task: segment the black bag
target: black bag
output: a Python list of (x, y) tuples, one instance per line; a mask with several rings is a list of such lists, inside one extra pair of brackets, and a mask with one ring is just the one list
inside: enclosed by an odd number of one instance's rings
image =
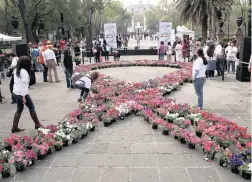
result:
[(13, 69), (9, 69), (8, 71), (7, 69), (6, 76), (7, 77), (11, 77), (13, 72)]
[(30, 86), (36, 84), (36, 80), (35, 73), (34, 71), (31, 71), (30, 76), (30, 83), (29, 84)]

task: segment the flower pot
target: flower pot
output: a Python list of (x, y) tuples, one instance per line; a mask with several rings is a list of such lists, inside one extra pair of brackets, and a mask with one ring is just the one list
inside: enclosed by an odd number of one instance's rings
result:
[(6, 151), (7, 149), (10, 153), (12, 150), (12, 146), (9, 145), (9, 146), (4, 147)]
[(149, 121), (148, 117), (144, 116), (145, 121), (149, 122), (147, 121)]
[(174, 139), (178, 139), (178, 136), (174, 136)]
[(215, 157), (215, 154), (217, 153), (213, 152), (212, 154), (209, 154), (209, 157), (212, 161)]
[(243, 143), (241, 143), (241, 146), (243, 147), (247, 146)]
[(242, 178), (247, 179), (245, 180), (250, 180), (251, 178), (251, 173), (244, 171), (242, 171)]
[(68, 141), (63, 141), (63, 147), (67, 147), (68, 145)]
[(162, 130), (162, 134), (165, 135), (169, 135), (169, 131), (167, 130)]
[(186, 144), (186, 140), (183, 138), (181, 138), (180, 141), (181, 144)]
[(30, 159), (28, 162), (28, 166), (33, 166), (35, 163), (35, 159)]
[(110, 126), (110, 122), (104, 122), (103, 125), (104, 123), (104, 127), (106, 127)]
[(47, 151), (47, 155), (50, 155), (52, 152), (53, 151), (49, 148)]
[(2, 178), (6, 178), (10, 177), (10, 171), (2, 171)]
[(62, 146), (58, 145), (56, 145), (54, 147), (56, 152), (57, 151), (61, 151), (62, 150)]
[(114, 120), (111, 120), (111, 124), (116, 122), (116, 119), (112, 119)]
[(72, 142), (74, 144), (78, 143), (78, 138), (77, 137), (73, 139)]
[(191, 119), (190, 118), (191, 124), (192, 125), (194, 125), (194, 121)]
[(87, 134), (81, 134), (80, 139), (83, 139), (86, 135)]
[(231, 172), (235, 174), (239, 174), (239, 170), (238, 166), (231, 166)]
[(27, 146), (27, 148), (26, 146), (27, 150), (32, 150), (32, 146)]
[(91, 131), (95, 131), (95, 126), (94, 126), (89, 130)]
[(16, 171), (20, 172), (24, 170), (24, 165), (23, 164), (15, 163), (15, 165)]
[(173, 123), (173, 119), (168, 119), (168, 123)]
[(227, 167), (227, 163), (226, 160), (222, 159), (219, 160), (219, 165), (223, 167)]
[(42, 160), (45, 159), (45, 155), (39, 154), (37, 154), (37, 158), (38, 160)]
[(157, 129), (158, 127), (159, 126), (155, 123), (152, 123), (152, 129)]
[(202, 132), (196, 132), (196, 136), (201, 137), (202, 137)]
[(120, 120), (124, 120), (124, 116), (120, 116), (120, 118), (119, 116)]
[(195, 144), (191, 143), (188, 143), (188, 148), (191, 149), (195, 149)]

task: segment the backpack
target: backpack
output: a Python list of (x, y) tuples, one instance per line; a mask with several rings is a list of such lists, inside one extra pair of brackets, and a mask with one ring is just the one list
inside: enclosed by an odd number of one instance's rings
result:
[(82, 73), (77, 72), (73, 74), (71, 78), (73, 86), (74, 85), (75, 87), (75, 82), (79, 80), (84, 76), (86, 75), (83, 73)]

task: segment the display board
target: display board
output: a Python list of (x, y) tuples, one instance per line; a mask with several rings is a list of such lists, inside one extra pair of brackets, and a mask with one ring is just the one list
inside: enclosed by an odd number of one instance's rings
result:
[(166, 46), (167, 44), (167, 43), (172, 41), (172, 22), (159, 22), (159, 45), (162, 40), (165, 44)]
[(105, 37), (104, 38), (106, 41), (109, 47), (116, 48), (117, 48), (117, 39), (116, 41), (117, 32), (116, 23), (106, 23), (108, 24), (104, 24), (104, 33)]

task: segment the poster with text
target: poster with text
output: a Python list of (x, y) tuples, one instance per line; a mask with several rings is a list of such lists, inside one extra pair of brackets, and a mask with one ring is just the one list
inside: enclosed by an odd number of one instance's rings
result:
[(171, 42), (172, 38), (172, 22), (160, 22), (159, 25), (159, 46), (160, 44), (160, 43), (162, 40), (165, 44), (166, 46), (168, 42)]
[(104, 24), (104, 36), (105, 34), (104, 38), (106, 41), (109, 47), (116, 48), (117, 48), (117, 39), (116, 41), (117, 32), (116, 23), (106, 23), (108, 24)]

